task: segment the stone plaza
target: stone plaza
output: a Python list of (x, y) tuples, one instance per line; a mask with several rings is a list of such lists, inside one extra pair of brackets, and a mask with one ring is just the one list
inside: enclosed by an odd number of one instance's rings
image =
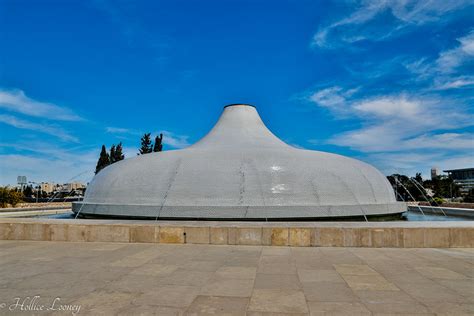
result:
[(35, 306), (49, 306), (56, 300), (56, 306), (80, 306), (79, 315), (380, 315), (468, 315), (474, 313), (473, 248), (420, 248), (400, 249), (394, 248), (290, 247), (222, 245), (128, 243), (28, 241), (0, 241), (0, 314), (49, 315), (72, 315), (72, 311), (22, 311), (14, 299), (23, 300), (37, 296)]

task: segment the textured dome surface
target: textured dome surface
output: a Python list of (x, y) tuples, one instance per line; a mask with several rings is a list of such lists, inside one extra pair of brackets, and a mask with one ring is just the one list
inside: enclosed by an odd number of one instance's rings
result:
[(405, 204), (396, 201), (392, 188), (385, 176), (373, 167), (363, 162), (335, 154), (294, 148), (284, 143), (268, 130), (253, 106), (245, 105), (230, 105), (225, 108), (217, 124), (203, 139), (186, 149), (147, 154), (124, 160), (107, 167), (97, 174), (88, 186), (84, 200), (73, 204), (73, 211), (85, 215), (95, 215), (158, 218), (211, 218), (220, 219), (311, 218), (395, 214), (406, 210)]

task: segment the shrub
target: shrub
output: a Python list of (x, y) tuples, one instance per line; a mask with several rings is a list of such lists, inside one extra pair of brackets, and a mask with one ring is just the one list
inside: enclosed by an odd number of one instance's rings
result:
[(434, 197), (433, 201), (434, 200), (435, 201), (437, 205), (442, 205), (444, 203), (444, 199), (440, 197)]
[(10, 205), (14, 208), (22, 199), (22, 193), (8, 187), (0, 187), (0, 207), (4, 208)]

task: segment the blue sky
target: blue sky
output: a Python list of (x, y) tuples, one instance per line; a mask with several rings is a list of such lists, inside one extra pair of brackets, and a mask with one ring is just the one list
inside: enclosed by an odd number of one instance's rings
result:
[(32, 181), (87, 181), (91, 179), (101, 145), (123, 142), (127, 158), (136, 156), (140, 135), (145, 132), (164, 133), (165, 150), (183, 148), (201, 138), (212, 126), (226, 104), (243, 102), (256, 105), (265, 123), (277, 136), (294, 146), (343, 154), (372, 163), (386, 174), (422, 172), (427, 177), (432, 166), (443, 168), (474, 167), (474, 6), (471, 1), (248, 1), (53, 1), (0, 0), (0, 184), (15, 184), (17, 175), (25, 175)]

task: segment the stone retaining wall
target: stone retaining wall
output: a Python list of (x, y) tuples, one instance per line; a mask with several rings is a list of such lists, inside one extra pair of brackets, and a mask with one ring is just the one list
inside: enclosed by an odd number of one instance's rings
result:
[(455, 247), (474, 247), (474, 225), (470, 222), (421, 222), (417, 225), (402, 222), (397, 224), (391, 222), (369, 223), (343, 223), (339, 222), (311, 223), (295, 223), (217, 222), (164, 222), (100, 220), (49, 220), (27, 219), (0, 219), (0, 240), (64, 241), (77, 242), (167, 243), (184, 244), (249, 245), (336, 247), (380, 247), (415, 248), (430, 247), (442, 248)]

